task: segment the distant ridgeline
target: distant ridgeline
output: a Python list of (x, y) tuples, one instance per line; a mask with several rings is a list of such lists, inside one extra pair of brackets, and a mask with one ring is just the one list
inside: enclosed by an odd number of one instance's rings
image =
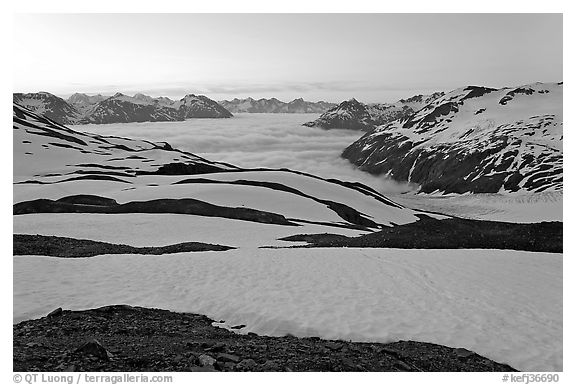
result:
[[(527, 191), (532, 192), (563, 191), (563, 122), (562, 101), (563, 83), (536, 83), (520, 87), (499, 89), (471, 86), (457, 89), (435, 98), (414, 113), (389, 121), (373, 129), (374, 120), (366, 107), (354, 101), (345, 102), (361, 115), (363, 119), (351, 119), (357, 127), (370, 131), (344, 150), (342, 156), (363, 170), (375, 175), (384, 175), (398, 181), (411, 182), (420, 185), (420, 192), (463, 193), (489, 193)], [(342, 112), (331, 110), (318, 120), (316, 126), (329, 119), (329, 114), (347, 116)]]
[(218, 102), (225, 108), (233, 113), (322, 113), (336, 106), (336, 104), (322, 101), (316, 102), (305, 101), (301, 98), (295, 99), (287, 103), (279, 100), (275, 98), (267, 99), (262, 98), (257, 100), (250, 98), (240, 99), (236, 98), (232, 100), (224, 100)]
[(205, 96), (190, 94), (181, 99), (176, 101), (166, 97), (159, 97), (155, 98), (140, 93), (130, 96), (118, 93), (110, 97), (99, 95), (88, 95), (80, 93), (75, 93), (66, 100), (47, 92), (36, 93), (13, 93), (13, 102), (45, 116), (61, 124), (97, 124), (139, 122), (180, 121), (191, 118), (231, 118), (233, 113), (322, 113), (335, 106), (335, 104), (322, 101), (316, 102), (310, 102), (299, 98), (287, 103), (274, 98), (256, 100), (251, 98), (227, 100), (217, 102)]
[(377, 126), (388, 123), (397, 119), (401, 119), (411, 115), (435, 99), (443, 95), (443, 93), (439, 92), (431, 95), (417, 95), (407, 99), (402, 99), (394, 103), (379, 103), (365, 104), (360, 102), (353, 98), (343, 102), (327, 111), (314, 121), (305, 123), (304, 126), (313, 127), (317, 127), (325, 129), (346, 129), (370, 131)]
[(189, 118), (229, 118), (233, 116), (228, 110), (216, 102), (202, 95), (197, 96), (190, 94), (177, 101), (164, 97), (153, 98), (142, 94), (137, 94), (131, 97), (120, 93), (110, 97), (99, 95), (92, 96), (76, 93), (66, 100), (46, 92), (24, 94), (20, 93), (13, 93), (13, 102), (45, 116), (60, 124), (95, 124), (141, 122), (174, 121), (182, 121)]

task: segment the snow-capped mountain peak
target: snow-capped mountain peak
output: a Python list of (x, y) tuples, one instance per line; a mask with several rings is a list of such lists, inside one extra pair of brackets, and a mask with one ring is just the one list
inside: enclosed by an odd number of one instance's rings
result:
[(409, 116), (429, 102), (443, 94), (441, 93), (433, 93), (435, 94), (425, 96), (419, 95), (407, 99), (403, 99), (395, 103), (379, 103), (365, 104), (360, 102), (354, 98), (344, 101), (337, 106), (327, 111), (316, 120), (312, 122), (305, 123), (304, 125), (310, 127), (318, 127), (326, 129), (346, 129), (370, 131), (376, 126)]
[(72, 124), (78, 120), (81, 116), (81, 113), (78, 109), (61, 98), (48, 92), (43, 91), (36, 93), (26, 93), (28, 94), (16, 93), (13, 94), (13, 102), (23, 105), (35, 112), (43, 115), (55, 121), (67, 124)]
[(216, 102), (203, 95), (188, 94), (178, 101), (174, 103), (172, 107), (177, 110), (180, 115), (183, 119), (192, 118), (227, 118), (232, 117), (232, 114), (225, 108)]
[[(42, 114), (59, 123), (66, 124), (98, 124), (155, 121), (179, 121), (189, 118), (216, 118), (231, 117), (230, 112), (205, 96), (198, 96), (190, 94), (176, 102), (166, 97), (153, 98), (140, 92), (131, 97), (120, 92), (108, 97), (97, 95), (90, 96), (79, 92), (70, 96), (67, 101), (47, 92), (23, 94), (16, 93), (13, 96), (13, 101), (25, 107)], [(187, 106), (181, 108), (182, 104)]]
[(412, 115), (382, 125), (365, 135), (345, 150), (343, 156), (361, 168), (374, 174), (385, 174), (395, 179), (419, 184), (422, 192), (442, 191), (447, 193), (517, 191), (545, 191), (562, 189), (562, 144), (563, 134), (562, 111), (562, 85), (555, 83), (535, 83), (523, 86), (498, 89), (485, 87), (469, 86), (456, 89), (437, 98)]

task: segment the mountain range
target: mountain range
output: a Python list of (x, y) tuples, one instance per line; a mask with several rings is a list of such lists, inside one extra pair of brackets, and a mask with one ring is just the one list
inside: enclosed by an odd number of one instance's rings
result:
[(295, 99), (287, 103), (274, 98), (268, 99), (263, 98), (256, 100), (250, 97), (248, 98), (240, 99), (236, 98), (232, 100), (223, 100), (218, 103), (233, 113), (322, 113), (336, 106), (336, 104), (322, 101), (316, 102), (305, 101), (301, 98)]
[[(419, 186), (419, 193), (486, 193), (528, 191), (537, 192), (563, 190), (563, 152), (562, 95), (563, 83), (534, 84), (500, 89), (475, 86), (462, 87), (447, 93), (438, 92), (431, 95), (419, 95), (392, 103), (365, 104), (353, 99), (345, 101), (323, 113), (318, 119), (303, 125), (328, 129), (349, 128), (368, 132), (342, 152), (342, 156), (361, 169), (375, 175), (384, 175), (398, 181), (412, 183)], [(72, 124), (159, 121), (179, 121), (190, 118), (220, 118), (233, 116), (226, 108), (205, 96), (188, 95), (177, 101), (162, 97), (156, 98), (141, 94), (130, 96), (118, 93), (111, 97), (74, 94), (67, 100), (45, 92), (31, 94), (14, 94), (14, 101), (59, 123)], [(232, 110), (246, 112), (306, 112), (310, 106), (325, 102), (312, 103), (299, 99), (286, 104), (274, 98), (256, 100), (248, 98), (227, 102)]]
[(231, 118), (232, 114), (216, 102), (202, 95), (189, 94), (179, 100), (175, 101), (165, 97), (154, 98), (140, 93), (133, 96), (117, 93), (110, 97), (99, 95), (90, 96), (85, 94), (75, 93), (66, 100), (47, 92), (25, 94), (19, 93), (13, 93), (13, 102), (45, 116), (61, 124), (95, 124), (141, 122), (172, 121), (181, 121), (191, 118)]
[(532, 192), (561, 191), (563, 186), (563, 140), (562, 101), (563, 83), (536, 83), (523, 86), (499, 89), (473, 86), (460, 88), (435, 98), (418, 111), (383, 124), (367, 133), (344, 150), (342, 156), (363, 170), (375, 175), (385, 175), (399, 181), (415, 183), (420, 186), (419, 191), (426, 193), (487, 193), (528, 191)]
[(435, 99), (443, 95), (442, 91), (429, 95), (417, 95), (407, 99), (402, 99), (394, 103), (376, 103), (368, 104), (362, 103), (353, 98), (333, 107), (324, 113), (315, 121), (304, 123), (304, 126), (313, 127), (317, 127), (325, 129), (346, 129), (370, 131), (375, 127), (390, 122), (394, 120), (403, 118), (411, 115)]

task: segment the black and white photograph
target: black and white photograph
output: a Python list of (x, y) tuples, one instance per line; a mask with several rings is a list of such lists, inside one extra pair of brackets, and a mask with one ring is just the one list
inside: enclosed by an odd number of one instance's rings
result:
[(12, 89), (13, 105), (12, 156), (12, 369), (14, 383), (83, 382), (113, 381), (98, 375), (124, 373), (123, 381), (193, 383), (198, 372), (380, 372), (493, 372), (485, 383), (524, 382), (553, 383), (563, 379), (563, 185), (563, 13), (527, 13), (251, 12), (245, 13), (145, 12), (130, 8), (123, 12), (18, 12), (13, 15)]

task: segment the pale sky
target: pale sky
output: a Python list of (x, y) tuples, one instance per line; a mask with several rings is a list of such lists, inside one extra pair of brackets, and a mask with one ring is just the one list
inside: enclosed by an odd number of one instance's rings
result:
[(65, 97), (75, 92), (112, 94), (116, 92), (131, 94), (142, 92), (154, 96), (181, 97), (188, 93), (200, 93), (216, 100), (249, 97), (275, 97), (287, 101), (299, 97), (337, 102), (354, 97), (365, 102), (387, 102), (416, 94), (450, 90), (464, 85), (512, 86), (536, 82), (562, 82), (562, 14), (20, 14), (15, 16), (14, 47), (15, 69), (14, 92), (46, 91)]

